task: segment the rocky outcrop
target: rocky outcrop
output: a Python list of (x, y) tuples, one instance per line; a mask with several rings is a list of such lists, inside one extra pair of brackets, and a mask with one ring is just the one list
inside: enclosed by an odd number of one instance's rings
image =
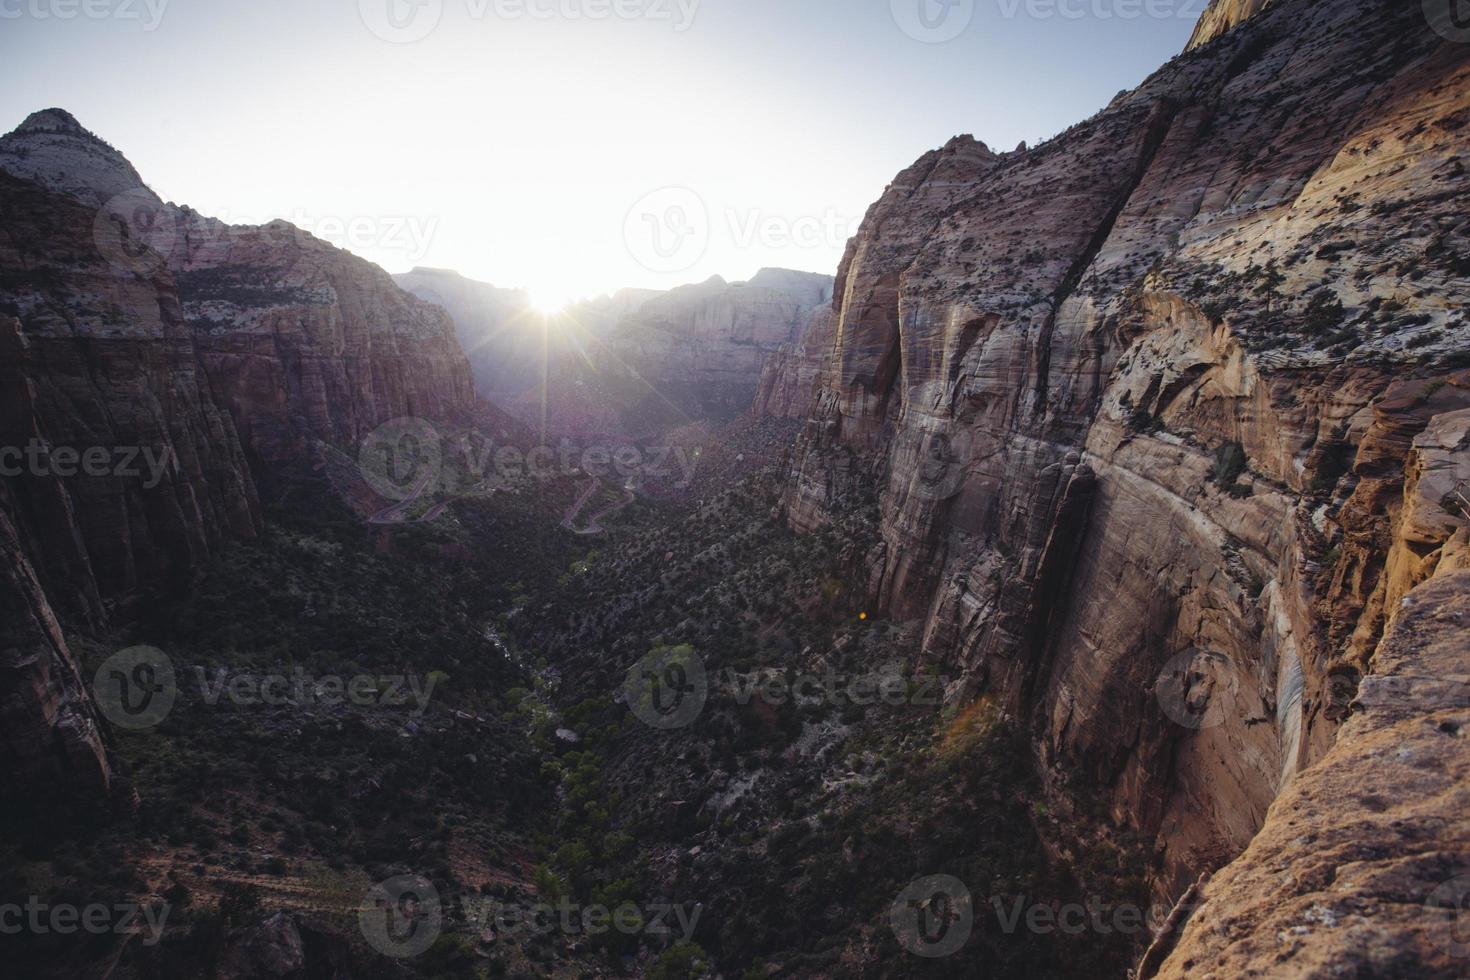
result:
[(1165, 978), (1225, 978), (1279, 976), (1396, 976), (1445, 979), (1463, 977), (1470, 941), (1464, 930), (1464, 904), (1470, 891), (1470, 688), (1470, 571), (1461, 570), (1437, 576), (1402, 599), (1394, 625), (1374, 656), (1373, 673), (1363, 681), (1353, 705), (1354, 712), (1325, 756), (1296, 779), (1273, 804), (1263, 827), (1242, 855), (1205, 885), (1173, 951), (1156, 975)]
[(882, 529), (866, 560), (872, 606), (922, 626), (926, 657), (955, 675), (954, 700), (993, 695), (1030, 723), (1049, 793), (1105, 801), (1113, 819), (1155, 840), (1155, 887), (1169, 898), (1245, 849), (1280, 791), (1330, 749), (1392, 612), (1391, 599), (1422, 579), (1437, 547), (1410, 539), (1463, 522), (1428, 502), (1404, 503), (1405, 468), (1455, 442), (1457, 412), (1470, 406), (1459, 371), (1470, 326), (1462, 313), (1470, 256), (1459, 202), (1470, 187), (1461, 159), (1470, 107), (1470, 49), (1441, 41), (1413, 6), (1370, 0), (1284, 1), (1268, 5), (1215, 4), (1211, 23), (1235, 28), (1179, 58), (1098, 115), (1040, 146), (1002, 156), (963, 136), (904, 170), (870, 211), (841, 265), (830, 319), (774, 361), (760, 392), (766, 412), (807, 418), (785, 494), (787, 520), (802, 531), (833, 520), (875, 480), (881, 488)]
[(782, 345), (768, 355), (762, 369), (751, 411), (754, 415), (787, 418), (805, 418), (834, 339), (833, 329), (836, 321), (831, 306), (821, 306), (812, 312), (796, 343)]
[(14, 806), (8, 817), (20, 816), (22, 799), (43, 807), (58, 800), (96, 801), (105, 798), (111, 789), (112, 772), (98, 718), (69, 647), (4, 506), (0, 508), (0, 548), (8, 558), (0, 570), (0, 694), (0, 742), (4, 747), (0, 784)]
[(384, 270), (280, 221), (263, 227), (233, 227), (197, 218), (186, 225), (170, 258), (201, 362), (220, 398), (230, 407), (247, 447), (263, 462), (276, 467), (312, 459), (317, 440), (353, 449), (380, 424), (399, 417), (447, 418), (471, 411), (475, 397), (470, 369), (446, 312), (397, 288)]
[(747, 282), (727, 282), (718, 275), (703, 283), (680, 287), (647, 300), (636, 313), (622, 318), (606, 338), (602, 374), (640, 379), (696, 414), (724, 419), (748, 410), (753, 402), (768, 358), (797, 340), (815, 309), (831, 303), (832, 277), (781, 269), (763, 269)]
[(1274, 0), (1212, 0), (1196, 25), (1185, 51), (1191, 50), (1209, 42), (1240, 25), (1270, 5)]
[(0, 242), (3, 311), (0, 315), (0, 444), (7, 452), (5, 476), (18, 535), (58, 613), (100, 625), (108, 608), (134, 600), (148, 587), (178, 585), (225, 540), (252, 536), (261, 521), (256, 493), (231, 413), (205, 376), (171, 276), (162, 267), (145, 276), (106, 260), (93, 244), (94, 208), (0, 172), (0, 210), (6, 235)]
[(316, 439), (351, 447), (381, 423), (402, 416), (443, 417), (472, 410), (474, 395), (468, 364), (454, 337), (453, 324), (443, 311), (404, 292), (379, 268), (280, 220), (264, 226), (232, 226), (158, 199), (122, 156), (59, 109), (37, 112), (0, 141), (0, 168), (36, 181), (93, 208), (88, 236), (75, 242), (79, 251), (99, 253), (123, 275), (163, 276), (175, 287), (193, 347), (223, 405), (230, 410), (247, 448), (256, 460), (275, 467), (310, 460)]
[(123, 157), (59, 110), (45, 110), (0, 141), (0, 548), (11, 570), (0, 589), (6, 612), (0, 646), (7, 681), (0, 736), (10, 748), (6, 779), (37, 784), (49, 778), (91, 796), (106, 790), (110, 775), (95, 719), (58, 621), (86, 628), (126, 621), (158, 606), (150, 597), (182, 590), (224, 542), (254, 536), (262, 521), (255, 479), (279, 469), (312, 467), (321, 441), (351, 449), (379, 424), (402, 415), (447, 418), (475, 406), (469, 369), (446, 313), (399, 290), (382, 270), (280, 222), (264, 227), (230, 227), (158, 200)]
[(32, 113), (11, 133), (0, 139), (0, 169), (17, 177), (38, 181), (51, 189), (72, 197), (95, 210), (123, 195), (134, 195), (137, 199), (160, 203), (156, 195), (146, 188), (140, 175), (120, 152), (83, 127), (65, 110), (52, 108)]

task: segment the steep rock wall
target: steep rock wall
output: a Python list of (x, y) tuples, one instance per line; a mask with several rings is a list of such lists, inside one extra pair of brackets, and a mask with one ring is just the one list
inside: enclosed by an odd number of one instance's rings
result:
[(9, 571), (0, 582), (0, 646), (6, 683), (0, 710), (0, 738), (9, 748), (4, 777), (12, 788), (50, 786), (93, 797), (107, 792), (112, 780), (99, 725), (60, 624), (86, 629), (129, 620), (185, 586), (223, 542), (254, 536), (263, 520), (255, 480), (265, 472), (314, 466), (319, 440), (351, 449), (377, 425), (404, 414), (443, 419), (475, 407), (469, 369), (446, 313), (399, 290), (382, 270), (280, 222), (263, 228), (226, 226), (159, 201), (122, 156), (59, 110), (45, 110), (0, 141), (0, 548)]
[[(1241, 852), (1281, 788), (1329, 748), (1384, 624), (1393, 583), (1412, 562), (1391, 547), (1409, 448), (1435, 417), (1470, 405), (1455, 366), (1470, 332), (1460, 307), (1470, 263), (1458, 201), (1470, 187), (1459, 158), (1470, 113), (1470, 53), (1437, 37), (1414, 8), (1372, 0), (1275, 3), (1214, 42), (1181, 57), (1098, 115), (1036, 149), (998, 156), (964, 137), (919, 160), (874, 205), (842, 263), (831, 321), (773, 364), (763, 388), (766, 411), (807, 417), (784, 501), (789, 523), (802, 530), (822, 525), (870, 480), (883, 487), (881, 536), (868, 555), (868, 593), (886, 614), (922, 623), (927, 657), (959, 675), (952, 698), (994, 694), (1033, 726), (1042, 768), (1054, 792), (1106, 799), (1115, 818), (1156, 840), (1156, 885), (1168, 896)], [(812, 396), (800, 410), (802, 360), (817, 350)]]
[(1197, 23), (1185, 50), (1191, 50), (1207, 43), (1238, 26), (1270, 5), (1274, 0), (1212, 0)]

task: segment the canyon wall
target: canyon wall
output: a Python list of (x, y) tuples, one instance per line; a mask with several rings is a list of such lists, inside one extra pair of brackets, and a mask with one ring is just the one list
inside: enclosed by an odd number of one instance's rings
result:
[(479, 393), (533, 425), (545, 425), (550, 436), (652, 436), (661, 429), (693, 421), (730, 419), (752, 407), (768, 358), (777, 357), (799, 339), (812, 315), (829, 307), (832, 277), (784, 269), (763, 269), (747, 282), (728, 282), (719, 276), (664, 292), (629, 288), (552, 313), (534, 309), (526, 292), (499, 288), (444, 270), (418, 269), (393, 279), (423, 300), (443, 306), (453, 317), (462, 346), (470, 356)]
[(767, 360), (799, 339), (815, 311), (825, 308), (831, 302), (833, 281), (829, 276), (768, 267), (745, 282), (728, 282), (717, 275), (702, 283), (683, 286), (651, 298), (635, 312), (620, 319), (607, 336), (601, 362), (602, 373), (611, 377), (635, 378), (668, 397), (691, 415), (727, 418), (748, 410), (756, 396)]
[(253, 537), (263, 522), (256, 480), (281, 468), (313, 468), (321, 441), (352, 451), (377, 425), (403, 415), (445, 418), (475, 407), (469, 368), (444, 311), (400, 291), (381, 269), (280, 222), (264, 227), (227, 226), (159, 200), (122, 156), (59, 109), (37, 112), (0, 141), (0, 401), (0, 544), (10, 572), (0, 582), (6, 695), (0, 710), (0, 736), (8, 748), (5, 779), (30, 785), (45, 777), (94, 797), (110, 779), (99, 727), (58, 621), (86, 630), (132, 620), (187, 584), (224, 542)]
[(421, 299), (444, 308), (452, 317), (460, 344), (470, 360), (478, 393), (508, 409), (538, 396), (544, 374), (574, 371), (618, 320), (633, 313), (657, 291), (625, 289), (611, 295), (575, 304), (563, 314), (550, 316), (534, 306), (529, 291), (503, 288), (471, 279), (451, 270), (420, 268), (392, 277), (399, 286)]
[[(954, 677), (953, 703), (991, 695), (1030, 726), (1054, 812), (1081, 798), (1105, 801), (1112, 819), (1155, 842), (1154, 886), (1169, 898), (1243, 852), (1282, 789), (1331, 752), (1401, 598), (1436, 570), (1466, 516), (1446, 498), (1445, 468), (1465, 465), (1456, 414), (1470, 407), (1465, 300), (1470, 287), (1465, 125), (1470, 122), (1470, 47), (1444, 42), (1413, 5), (1366, 0), (1285, 1), (1272, 4), (1215, 3), (1190, 50), (1092, 118), (1038, 147), (1000, 155), (962, 136), (902, 172), (870, 211), (842, 262), (830, 315), (813, 322), (805, 339), (771, 360), (759, 390), (761, 411), (807, 419), (785, 493), (785, 516), (800, 531), (828, 523), (872, 480), (882, 486), (882, 531), (866, 556), (863, 587), (877, 609), (922, 627), (926, 659)], [(1442, 453), (1430, 492), (1404, 494), (1425, 449)]]
[(1209, 42), (1240, 25), (1270, 5), (1275, 0), (1212, 0), (1197, 23), (1186, 47), (1187, 51)]

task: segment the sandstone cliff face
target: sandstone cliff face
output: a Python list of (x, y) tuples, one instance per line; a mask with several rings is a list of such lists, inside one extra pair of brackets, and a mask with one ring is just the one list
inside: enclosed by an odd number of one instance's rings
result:
[(649, 299), (634, 313), (621, 319), (605, 338), (604, 373), (636, 375), (656, 389), (667, 390), (676, 400), (684, 396), (694, 410), (716, 416), (731, 416), (747, 410), (755, 397), (768, 358), (797, 340), (815, 310), (831, 302), (832, 277), (780, 269), (763, 269), (747, 282), (728, 283), (718, 275), (703, 283), (684, 286)]
[(472, 410), (475, 396), (468, 361), (457, 343), (451, 318), (441, 309), (402, 291), (382, 269), (317, 239), (282, 221), (263, 227), (232, 227), (197, 219), (187, 225), (170, 258), (201, 361), (221, 399), (230, 406), (247, 447), (265, 464), (279, 466), (310, 459), (317, 439), (352, 448), (378, 426), (397, 417), (446, 418)]
[(175, 584), (226, 538), (252, 536), (259, 522), (258, 502), (230, 416), (217, 405), (199, 369), (173, 284), (164, 272), (150, 278), (119, 269), (91, 249), (95, 209), (0, 172), (0, 433), (6, 475), (0, 486), (0, 547), (7, 571), (0, 581), (0, 642), (6, 674), (0, 732), (7, 746), (6, 777), (17, 801), (69, 789), (82, 797), (107, 791), (110, 775), (95, 717), (56, 615), (97, 626), (150, 586)]
[(757, 416), (801, 419), (806, 417), (808, 408), (822, 373), (826, 357), (833, 343), (836, 318), (829, 304), (812, 311), (796, 342), (782, 345), (767, 355), (752, 404), (752, 413)]
[(1211, 0), (1196, 26), (1186, 47), (1187, 51), (1205, 44), (1238, 26), (1270, 5), (1274, 0)]
[[(10, 449), (6, 477), (19, 536), (59, 612), (99, 623), (105, 619), (104, 607), (135, 598), (143, 587), (177, 583), (177, 575), (200, 564), (222, 540), (252, 535), (259, 524), (259, 505), (232, 418), (205, 377), (171, 277), (162, 268), (145, 277), (105, 260), (93, 245), (94, 208), (0, 172), (4, 237), (0, 237), (0, 303), (0, 387), (6, 410), (0, 414), (0, 444)], [(107, 462), (89, 472), (79, 459), (32, 461), (22, 455), (35, 443), (81, 455), (100, 447)]]
[(831, 317), (773, 363), (761, 388), (765, 411), (808, 417), (784, 500), (789, 521), (800, 530), (822, 525), (873, 479), (882, 487), (883, 532), (867, 557), (867, 589), (878, 608), (923, 626), (927, 656), (963, 678), (951, 693), (957, 701), (990, 692), (1031, 723), (1051, 791), (1107, 799), (1114, 817), (1157, 840), (1159, 890), (1172, 896), (1246, 847), (1281, 788), (1329, 750), (1393, 607), (1437, 546), (1417, 539), (1464, 523), (1402, 496), (1408, 454), (1441, 452), (1470, 396), (1458, 369), (1470, 331), (1462, 311), (1470, 267), (1461, 202), (1470, 184), (1461, 161), (1470, 114), (1470, 48), (1442, 43), (1412, 5), (1360, 0), (1216, 6), (1212, 15), (1239, 27), (1173, 62), (1095, 117), (1037, 148), (999, 156), (963, 137), (904, 171), (870, 212), (841, 266)]
[(1463, 906), (1470, 889), (1470, 698), (1470, 573), (1461, 570), (1436, 577), (1407, 596), (1354, 701), (1355, 712), (1326, 756), (1299, 776), (1272, 806), (1264, 827), (1241, 856), (1200, 889), (1200, 902), (1161, 969), (1143, 976), (1217, 978), (1296, 976), (1462, 977), (1470, 943), (1463, 926)]
[(101, 251), (120, 272), (153, 277), (167, 272), (177, 290), (190, 337), (210, 381), (233, 416), (248, 449), (258, 461), (274, 466), (310, 460), (315, 439), (351, 446), (383, 422), (405, 415), (440, 417), (472, 410), (474, 398), (470, 372), (447, 313), (400, 290), (384, 271), (281, 220), (265, 226), (231, 226), (159, 200), (125, 159), (61, 110), (38, 111), (0, 142), (0, 167), (93, 206), (94, 227), (77, 248)]
[(142, 191), (140, 196), (158, 202), (158, 198), (145, 188), (142, 178), (122, 154), (83, 127), (66, 111), (53, 108), (32, 113), (11, 133), (0, 139), (0, 169), (20, 178), (36, 180), (95, 209), (122, 195)]
[(0, 700), (0, 742), (5, 749), (0, 784), (17, 812), (21, 799), (44, 804), (67, 798), (98, 800), (107, 797), (113, 777), (98, 719), (60, 628), (8, 515), (9, 505), (0, 506), (0, 547), (7, 559), (0, 569)]
[(266, 471), (314, 465), (319, 440), (351, 448), (378, 425), (402, 415), (444, 418), (474, 408), (471, 374), (446, 313), (399, 290), (382, 270), (282, 223), (260, 228), (228, 227), (159, 201), (124, 158), (59, 110), (46, 110), (0, 140), (0, 408), (0, 545), (10, 573), (0, 583), (5, 616), (1, 641), (8, 692), (0, 713), (0, 735), (11, 749), (8, 780), (55, 780), (83, 791), (104, 791), (110, 778), (95, 719), (57, 620), (86, 628), (130, 619), (154, 591), (177, 591), (224, 541), (254, 536), (262, 523), (255, 479)]

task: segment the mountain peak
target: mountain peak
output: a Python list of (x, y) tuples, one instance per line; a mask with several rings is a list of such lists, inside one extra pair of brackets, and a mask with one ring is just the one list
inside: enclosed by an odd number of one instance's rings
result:
[(141, 177), (124, 156), (107, 142), (85, 128), (66, 110), (52, 107), (31, 113), (14, 131), (0, 138), (0, 168), (18, 177), (36, 180), (51, 189), (67, 193), (90, 205), (99, 205), (121, 194), (137, 191), (153, 203), (162, 204), (143, 184)]
[(96, 139), (95, 135), (83, 127), (72, 114), (63, 109), (53, 107), (31, 113), (13, 132), (20, 135), (39, 133), (55, 133), (85, 137)]
[(1261, 12), (1272, 4), (1274, 0), (1213, 0), (1202, 14), (1185, 49), (1190, 51), (1228, 32)]

